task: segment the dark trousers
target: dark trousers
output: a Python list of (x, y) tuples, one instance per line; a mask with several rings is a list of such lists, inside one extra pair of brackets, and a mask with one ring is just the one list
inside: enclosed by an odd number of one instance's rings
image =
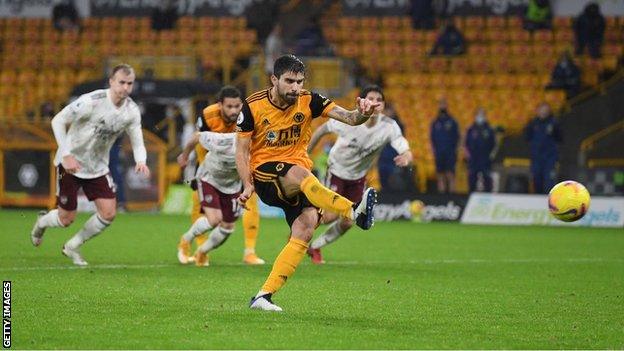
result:
[(113, 180), (117, 186), (117, 201), (119, 206), (125, 206), (126, 200), (124, 182), (121, 160), (119, 155), (121, 150), (122, 138), (119, 138), (113, 145), (110, 151), (109, 160), (109, 167)]
[(546, 194), (550, 191), (555, 184), (556, 178), (556, 160), (542, 160), (536, 161), (532, 160), (531, 165), (531, 171), (535, 193)]
[(470, 192), (475, 192), (479, 175), (481, 175), (483, 179), (484, 192), (491, 192), (493, 187), (492, 183), (492, 179), (490, 169), (470, 169), (468, 177), (469, 184), (469, 188)]

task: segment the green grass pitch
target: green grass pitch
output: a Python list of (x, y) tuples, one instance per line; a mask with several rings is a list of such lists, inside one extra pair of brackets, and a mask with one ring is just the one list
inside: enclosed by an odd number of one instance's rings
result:
[[(144, 214), (121, 214), (106, 232), (85, 245), (82, 252), (91, 266), (77, 269), (60, 252), (62, 245), (88, 217), (81, 215), (69, 230), (49, 229), (40, 248), (31, 247), (29, 235), (36, 211), (4, 210), (0, 212), (0, 270), (3, 280), (12, 280), (12, 309), (13, 347), (17, 349), (227, 349), (448, 349), (536, 349), (624, 349), (624, 229), (475, 226), (453, 224), (379, 223), (370, 231), (353, 230), (323, 252), (329, 264), (314, 267), (306, 257), (284, 289), (273, 298), (286, 311), (279, 314), (248, 310), (247, 303), (264, 281), (272, 265), (250, 267), (242, 265), (242, 233), (239, 228), (231, 239), (211, 255), (211, 267), (203, 268), (177, 265), (175, 254), (178, 237), (190, 224), (188, 217)], [(285, 244), (288, 229), (283, 220), (262, 219), (257, 252), (271, 262)]]

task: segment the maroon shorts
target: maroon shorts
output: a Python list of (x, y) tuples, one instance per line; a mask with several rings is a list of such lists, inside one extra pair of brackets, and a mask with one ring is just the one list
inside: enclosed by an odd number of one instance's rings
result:
[(220, 209), (222, 214), (222, 221), (229, 223), (234, 223), (240, 214), (240, 207), (237, 201), (240, 192), (233, 194), (227, 194), (223, 193), (209, 183), (203, 181), (199, 181), (198, 192), (200, 203), (200, 213), (206, 207)]
[(116, 186), (110, 174), (91, 179), (87, 179), (79, 178), (65, 171), (65, 170), (60, 164), (57, 168), (57, 206), (68, 211), (74, 211), (77, 207), (77, 197), (79, 189), (82, 188), (89, 201), (101, 198), (108, 199), (116, 199)]
[(362, 200), (363, 193), (366, 183), (366, 176), (356, 180), (347, 180), (336, 176), (328, 171), (326, 183), (330, 189), (345, 197), (356, 204)]

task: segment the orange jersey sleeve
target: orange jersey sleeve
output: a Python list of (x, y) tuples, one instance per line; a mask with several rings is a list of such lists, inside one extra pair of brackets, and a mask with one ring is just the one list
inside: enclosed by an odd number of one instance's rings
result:
[(336, 105), (330, 100), (318, 94), (303, 90), (295, 103), (285, 108), (281, 108), (275, 105), (270, 101), (268, 89), (253, 94), (248, 97), (243, 105), (242, 115), (237, 122), (237, 130), (240, 136), (251, 138), (250, 155), (250, 166), (253, 171), (261, 164), (272, 161), (281, 161), (299, 165), (307, 169), (311, 169), (312, 163), (307, 153), (307, 147), (311, 137), (311, 123), (314, 118), (327, 116), (328, 111)]

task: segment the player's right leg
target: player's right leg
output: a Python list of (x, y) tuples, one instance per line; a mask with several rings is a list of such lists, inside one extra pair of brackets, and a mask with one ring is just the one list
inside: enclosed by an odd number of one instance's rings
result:
[[(108, 193), (104, 193), (97, 195), (91, 193), (100, 185), (93, 185), (101, 182), (96, 180), (90, 185), (83, 187), (88, 198), (94, 202), (98, 211), (90, 217), (79, 231), (64, 244), (62, 251), (63, 254), (72, 260), (75, 265), (84, 266), (88, 265), (80, 253), (80, 248), (83, 244), (92, 239), (101, 233), (111, 224), (114, 219), (116, 214), (117, 204), (115, 194), (112, 190)], [(95, 196), (103, 196), (104, 197), (92, 198)]]
[[(190, 250), (191, 242), (197, 237), (218, 226), (221, 221), (221, 211), (218, 209), (205, 206), (202, 210), (203, 215), (197, 219), (185, 233), (181, 237), (178, 246), (178, 252), (177, 256), (180, 263), (187, 264), (193, 261), (195, 256), (190, 256)], [(207, 241), (201, 244), (204, 245)]]
[[(191, 223), (195, 223), (196, 220), (203, 216), (202, 208), (200, 203), (198, 191), (193, 191), (192, 202)], [(203, 244), (207, 239), (207, 234), (201, 234), (195, 238), (196, 245), (199, 246)], [(190, 250), (189, 253), (190, 255)]]
[(77, 204), (77, 195), (80, 185), (78, 181), (73, 175), (66, 173), (61, 165), (57, 169), (57, 182), (56, 186), (57, 208), (47, 212), (43, 211), (39, 212), (38, 217), (31, 231), (31, 241), (34, 246), (40, 246), (46, 229), (54, 227), (66, 227), (75, 221)]
[(234, 222), (226, 222), (222, 221), (219, 225), (214, 228), (208, 236), (206, 241), (202, 245), (198, 247), (194, 255), (194, 259), (196, 266), (209, 266), (208, 253), (224, 244), (234, 231)]
[(197, 191), (202, 214), (181, 237), (178, 246), (178, 251), (177, 255), (180, 263), (187, 264), (193, 260), (193, 256), (190, 256), (191, 242), (200, 235), (216, 227), (222, 220), (220, 197), (220, 193), (209, 183), (199, 180), (197, 186)]
[(374, 223), (373, 208), (376, 201), (376, 191), (372, 188), (367, 188), (364, 195), (361, 203), (354, 203), (345, 197), (333, 191), (321, 184), (319, 180), (306, 169), (297, 165), (292, 165), (284, 176), (279, 176), (279, 181), (285, 192), (286, 197), (291, 197), (295, 195), (299, 192), (303, 192), (312, 204), (317, 207), (327, 211), (333, 212), (346, 219), (355, 220), (356, 224), (365, 230), (370, 229)]

